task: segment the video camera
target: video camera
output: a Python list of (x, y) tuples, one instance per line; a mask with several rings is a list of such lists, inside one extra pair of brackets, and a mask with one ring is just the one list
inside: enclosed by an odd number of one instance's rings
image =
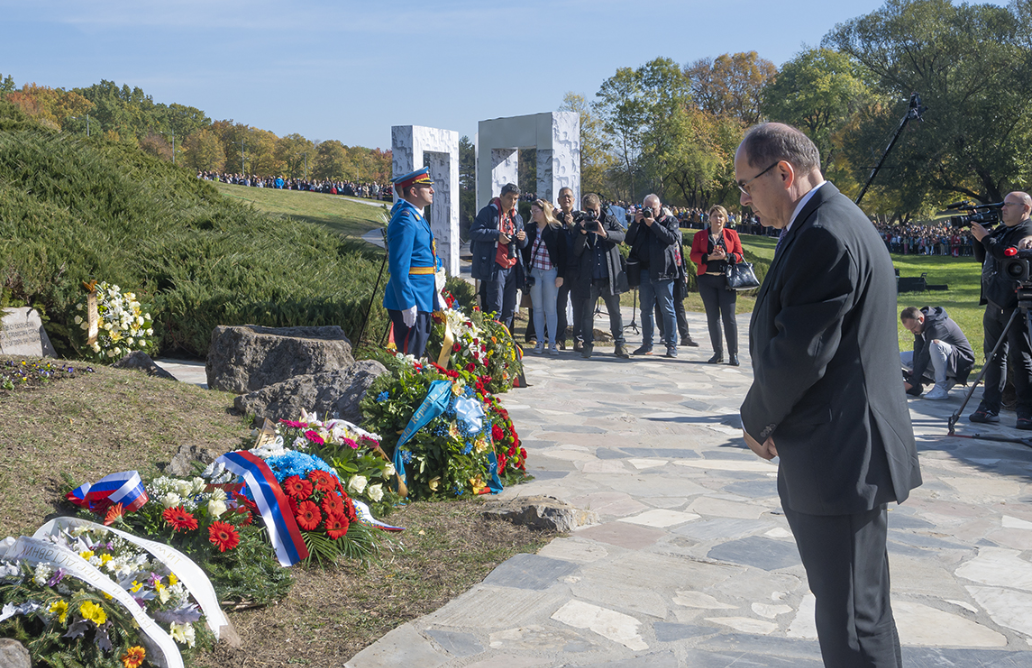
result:
[(1004, 251), (1005, 258), (1001, 263), (1001, 273), (1018, 283), (1018, 288), (1032, 288), (1032, 273), (1029, 261), (1032, 257), (1032, 249), (1019, 249), (1011, 247)]
[(946, 211), (956, 211), (964, 215), (950, 216), (951, 226), (955, 229), (969, 228), (975, 222), (987, 228), (994, 226), (1001, 221), (1002, 202), (981, 205), (977, 205), (968, 200), (951, 204), (946, 207)]

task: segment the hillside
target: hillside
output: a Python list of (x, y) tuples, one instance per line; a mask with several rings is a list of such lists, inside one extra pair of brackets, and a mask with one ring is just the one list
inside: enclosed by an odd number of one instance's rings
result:
[[(273, 326), (337, 324), (353, 337), (358, 331), (382, 257), (380, 250), (301, 220), (269, 215), (239, 200), (222, 196), (213, 185), (198, 180), (192, 173), (149, 156), (132, 146), (63, 134), (39, 126), (12, 105), (0, 102), (0, 306), (30, 304), (44, 313), (48, 333), (60, 353), (74, 356), (76, 344), (70, 324), (74, 303), (82, 297), (82, 281), (107, 281), (137, 293), (153, 315), (162, 353), (199, 357), (206, 355), (211, 332), (216, 325), (252, 323)], [(375, 298), (369, 331), (380, 331), (386, 325), (386, 315)], [(373, 226), (378, 209), (370, 207), (361, 226)]]

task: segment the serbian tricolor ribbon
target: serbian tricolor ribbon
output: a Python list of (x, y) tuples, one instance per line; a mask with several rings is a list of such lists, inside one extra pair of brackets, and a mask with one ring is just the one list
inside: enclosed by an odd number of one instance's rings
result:
[(66, 498), (73, 503), (99, 514), (104, 513), (108, 507), (121, 503), (125, 512), (132, 512), (137, 510), (149, 500), (142, 481), (137, 471), (126, 471), (107, 475), (95, 484), (85, 483), (67, 494)]
[(298, 527), (288, 499), (270, 468), (261, 458), (246, 451), (234, 451), (221, 456), (216, 462), (224, 465), (227, 470), (243, 478), (260, 511), (278, 559), (281, 565), (290, 566), (309, 557), (309, 552)]

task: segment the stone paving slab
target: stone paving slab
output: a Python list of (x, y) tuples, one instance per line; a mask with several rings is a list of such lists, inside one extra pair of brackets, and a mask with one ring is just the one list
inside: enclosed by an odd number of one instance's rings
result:
[[(518, 555), (498, 567), (485, 581), (433, 613), (399, 627), (345, 663), (346, 667), (437, 666), (448, 668), (595, 667), (804, 668), (821, 665), (813, 617), (814, 602), (776, 493), (776, 465), (754, 457), (741, 440), (738, 408), (752, 380), (747, 344), (748, 314), (738, 316), (742, 366), (710, 365), (704, 313), (687, 314), (699, 348), (681, 348), (678, 359), (613, 357), (611, 345), (599, 345), (590, 361), (568, 350), (557, 357), (529, 355), (526, 359), (528, 386), (502, 397), (529, 452), (528, 469), (536, 480), (504, 490), (505, 499), (544, 493), (598, 513), (600, 522), (554, 540), (536, 555)], [(964, 388), (957, 387), (946, 402), (909, 399), (925, 481), (905, 504), (890, 509), (889, 559), (893, 574), (893, 601), (907, 667), (1032, 668), (1032, 446), (967, 438), (975, 434), (1014, 439), (1014, 413), (1004, 413), (1002, 425), (972, 425), (965, 420), (981, 397), (977, 389), (952, 437), (947, 434), (947, 418), (960, 407)], [(640, 336), (628, 331), (628, 346), (639, 346)], [(595, 326), (609, 329), (600, 317)]]

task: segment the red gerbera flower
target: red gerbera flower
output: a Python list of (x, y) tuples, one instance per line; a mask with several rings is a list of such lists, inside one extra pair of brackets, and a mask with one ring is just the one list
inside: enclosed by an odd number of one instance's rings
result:
[(350, 521), (355, 523), (358, 519), (357, 514), (354, 503), (351, 498), (345, 496), (344, 499), (345, 513), (345, 517)]
[(116, 520), (124, 515), (124, 508), (122, 503), (118, 503), (108, 509), (103, 523), (105, 526), (109, 526), (115, 522)]
[(326, 525), (326, 530), (327, 534), (330, 538), (335, 540), (345, 535), (349, 528), (350, 522), (343, 514), (327, 514)]
[(505, 435), (503, 429), (498, 425), (496, 424), (492, 426), (492, 436), (495, 441), (499, 441), (503, 440)]
[(162, 514), (164, 520), (172, 526), (177, 531), (191, 531), (198, 529), (198, 523), (194, 516), (188, 512), (181, 506), (167, 509)]
[(324, 471), (318, 470), (314, 470), (308, 474), (308, 478), (314, 485), (316, 491), (323, 492), (331, 492), (335, 487), (333, 483), (334, 476)]
[(218, 547), (220, 552), (224, 552), (236, 548), (239, 544), (239, 534), (232, 525), (225, 522), (215, 521), (209, 526), (209, 541), (213, 544)]
[(310, 441), (319, 445), (325, 444), (324, 440), (318, 433), (313, 430), (309, 430), (304, 432), (305, 437)]
[(300, 528), (309, 531), (315, 530), (319, 525), (322, 520), (322, 514), (316, 504), (309, 500), (299, 502), (296, 512), (296, 519)]
[(253, 523), (254, 514), (246, 506), (238, 506), (235, 510), (236, 514), (240, 515), (239, 526), (247, 526)]
[(297, 500), (306, 499), (311, 496), (313, 489), (312, 483), (295, 475), (285, 479), (282, 484), (282, 488), (287, 495)]
[(334, 514), (345, 515), (345, 509), (344, 502), (338, 494), (334, 493), (326, 495), (321, 504), (322, 510), (328, 515)]

